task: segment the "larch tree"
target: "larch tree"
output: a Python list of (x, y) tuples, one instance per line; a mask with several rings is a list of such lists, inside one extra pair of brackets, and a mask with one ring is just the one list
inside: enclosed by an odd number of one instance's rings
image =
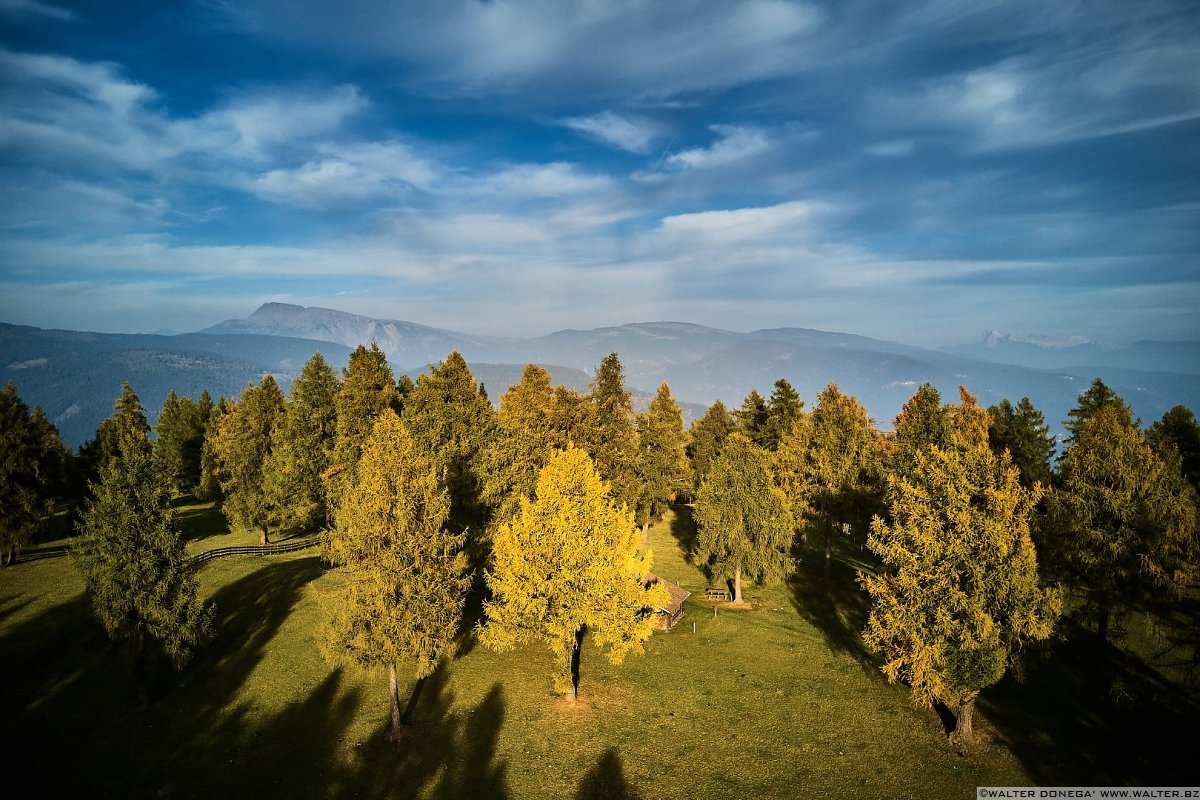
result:
[(1160, 455), (1173, 448), (1180, 458), (1180, 470), (1196, 490), (1200, 492), (1200, 427), (1192, 411), (1184, 406), (1178, 405), (1165, 412), (1160, 420), (1153, 423), (1147, 431), (1146, 436), (1149, 443)]
[(691, 483), (690, 466), (685, 449), (686, 437), (683, 427), (682, 412), (678, 404), (672, 396), (668, 384), (663, 381), (645, 413), (637, 415), (636, 422), (639, 446), (638, 472), (642, 488), (637, 514), (644, 527), (654, 520), (659, 520), (672, 501), (687, 490)]
[(589, 396), (593, 407), (596, 437), (590, 444), (589, 454), (602, 479), (610, 485), (614, 500), (632, 510), (636, 509), (641, 490), (638, 474), (638, 445), (631, 396), (624, 383), (624, 370), (616, 352), (605, 357), (597, 368)]
[[(204, 433), (204, 415), (208, 412), (189, 397), (180, 397), (172, 390), (167, 395), (154, 426), (156, 436), (154, 444), (155, 459), (165, 479), (177, 494), (192, 489), (199, 480), (199, 452)], [(207, 405), (211, 409), (211, 400)]]
[(487, 518), (480, 500), (480, 482), (477, 472), (479, 455), (494, 434), (495, 412), (485, 397), (480, 394), (478, 384), (460, 353), (454, 351), (442, 362), (418, 377), (415, 387), (405, 399), (402, 417), (420, 453), (437, 467), (439, 476), (449, 491), (451, 500), (450, 523), (457, 530), (480, 529)]
[(1023, 488), (1018, 471), (1006, 454), (996, 455), (987, 442), (988, 415), (964, 388), (961, 403), (947, 416), (947, 442), (918, 449), (910, 471), (889, 475), (887, 497), (891, 522), (875, 517), (867, 545), (884, 564), (879, 574), (860, 574), (860, 580), (873, 601), (864, 637), (866, 644), (884, 657), (882, 670), (890, 682), (905, 681), (916, 703), (926, 708), (939, 701), (957, 715), (953, 738), (966, 741), (972, 738), (974, 704), (980, 692), (998, 681), (1020, 656), (1024, 643), (1047, 639), (1061, 610), (1061, 597), (1039, 581), (1037, 557), (1029, 529), (1029, 515), (1040, 497), (1041, 487)]
[(397, 664), (412, 661), (418, 683), (413, 694), (454, 643), (470, 581), (462, 548), (465, 536), (448, 531), (449, 497), (433, 465), (420, 455), (409, 432), (392, 409), (383, 410), (363, 446), (354, 481), (348, 488), (337, 521), (337, 532), (329, 555), (332, 562), (341, 566), (348, 580), (335, 603), (327, 642), (329, 651), (337, 660), (347, 660), (366, 668), (382, 668), (387, 672), (392, 737), (399, 742), (406, 730), (399, 699)]
[(485, 575), (492, 597), (484, 603), (485, 622), (478, 633), (485, 646), (502, 651), (530, 641), (546, 642), (554, 656), (553, 684), (556, 691), (579, 698), (578, 667), (582, 642), (587, 633), (615, 665), (621, 663), (629, 652), (641, 652), (656, 623), (653, 610), (668, 603), (667, 589), (659, 583), (645, 584), (650, 567), (650, 555), (639, 551), (631, 511), (616, 504), (585, 451), (572, 446), (552, 454), (537, 480), (536, 497), (524, 499), (513, 521), (499, 525), (493, 544), (494, 567)]
[(769, 414), (766, 402), (757, 389), (752, 389), (744, 399), (742, 406), (732, 414), (737, 426), (737, 430), (755, 444), (763, 446)]
[(105, 463), (116, 456), (122, 436), (131, 432), (147, 436), (150, 431), (144, 408), (132, 386), (127, 382), (122, 385), (121, 393), (114, 404), (114, 413), (99, 424), (95, 438), (80, 449), (80, 457), (89, 480), (97, 479)]
[(796, 390), (786, 379), (781, 377), (776, 381), (771, 395), (766, 404), (766, 417), (761, 436), (761, 443), (768, 451), (775, 451), (783, 437), (791, 428), (793, 423), (803, 412), (804, 404)]
[(829, 384), (822, 392), (811, 415), (811, 444), (807, 493), (811, 523), (824, 533), (824, 573), (828, 578), (831, 562), (833, 532), (841, 525), (865, 525), (882, 492), (882, 464), (880, 458), (879, 436), (865, 408), (853, 397), (842, 393), (835, 384)]
[(1136, 428), (1140, 426), (1140, 421), (1135, 419), (1132, 409), (1121, 397), (1097, 377), (1084, 392), (1079, 395), (1077, 405), (1068, 412), (1068, 419), (1064, 421), (1063, 426), (1068, 432), (1066, 442), (1068, 446), (1073, 443), (1084, 426), (1102, 408), (1113, 407), (1123, 425)]
[(894, 421), (894, 444), (888, 466), (889, 472), (902, 474), (913, 468), (917, 452), (929, 446), (944, 448), (948, 445), (949, 427), (947, 416), (942, 404), (941, 395), (935, 387), (927, 383), (921, 385), (911, 398), (906, 402)]
[(538, 476), (552, 449), (565, 447), (569, 439), (555, 424), (556, 398), (550, 373), (539, 365), (529, 364), (524, 367), (520, 381), (509, 388), (500, 398), (500, 406), (496, 416), (496, 434), (481, 455), (482, 488), (481, 498), (492, 510), (492, 520), (495, 525), (511, 520), (519, 508), (521, 498), (532, 496)]
[(708, 408), (703, 416), (693, 422), (690, 427), (686, 451), (690, 461), (693, 480), (692, 492), (695, 492), (722, 449), (727, 438), (737, 428), (732, 416), (721, 401), (717, 400)]
[(335, 400), (337, 433), (330, 466), (323, 475), (328, 503), (332, 505), (335, 519), (342, 494), (354, 481), (354, 475), (363, 445), (370, 433), (376, 420), (385, 409), (399, 410), (400, 400), (393, 374), (387, 362), (386, 355), (373, 341), (370, 348), (359, 345), (350, 355), (347, 367), (343, 368), (343, 379)]
[(32, 413), (19, 397), (15, 384), (9, 383), (0, 392), (0, 565), (10, 565), (39, 528), (43, 517), (49, 510), (50, 501), (55, 492), (61, 488), (66, 454), (56, 430), (37, 406)]
[(144, 432), (126, 427), (117, 433), (114, 454), (102, 465), (99, 482), (91, 486), (92, 498), (86, 502), (72, 552), (76, 563), (83, 574), (93, 610), (110, 638), (128, 645), (134, 674), (143, 706), (148, 700), (145, 669), (149, 640), (157, 642), (176, 668), (181, 668), (211, 629), (213, 610), (200, 602), (194, 564), (188, 558), (177, 515), (171, 504), (171, 491), (154, 462), (150, 443)]
[(336, 434), (337, 416), (335, 402), (338, 389), (337, 375), (318, 351), (306, 363), (300, 375), (292, 382), (285, 411), (271, 433), (271, 442), (263, 469), (263, 490), (276, 527), (282, 530), (308, 529), (322, 520), (329, 523), (329, 509), (323, 475), (330, 466)]
[(204, 418), (204, 432), (200, 450), (199, 467), (199, 478), (196, 488), (196, 497), (201, 500), (216, 501), (221, 500), (221, 480), (222, 474), (221, 465), (217, 450), (221, 422), (230, 409), (230, 401), (221, 396), (216, 403), (211, 405), (207, 414)]
[(732, 579), (734, 588), (734, 602), (742, 602), (742, 579), (747, 576), (759, 583), (784, 579), (791, 568), (791, 549), (794, 538), (794, 522), (788, 498), (775, 484), (768, 454), (739, 432), (729, 436), (719, 456), (702, 483), (692, 506), (698, 529), (695, 560), (706, 566), (710, 574)]
[(261, 545), (270, 543), (270, 531), (277, 519), (265, 490), (263, 469), (270, 452), (273, 431), (285, 413), (285, 398), (274, 378), (267, 373), (258, 385), (248, 385), (237, 401), (230, 404), (226, 414), (221, 419), (215, 446), (220, 465), (221, 488), (224, 497), (223, 510), (232, 524), (245, 530), (259, 530)]
[(1014, 464), (1020, 470), (1022, 484), (1028, 489), (1038, 482), (1045, 488), (1049, 487), (1052, 479), (1051, 462), (1055, 448), (1055, 439), (1049, 432), (1042, 413), (1035, 408), (1028, 397), (1023, 397), (1015, 407), (1006, 399), (988, 408), (989, 420), (989, 443), (998, 455), (1007, 449)]
[(1122, 402), (1108, 402), (1095, 409), (1080, 428), (1059, 463), (1059, 480), (1047, 503), (1047, 544), (1065, 567), (1073, 586), (1085, 598), (1085, 611), (1096, 619), (1100, 652), (1104, 652), (1113, 618), (1119, 621), (1134, 604), (1158, 593), (1177, 595), (1193, 580), (1197, 516), (1194, 491), (1185, 482), (1176, 462), (1160, 458), (1144, 440)]

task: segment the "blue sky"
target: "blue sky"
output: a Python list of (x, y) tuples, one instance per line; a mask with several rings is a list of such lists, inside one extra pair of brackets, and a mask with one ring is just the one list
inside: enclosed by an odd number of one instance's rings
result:
[(190, 330), (249, 313), (266, 300), (325, 306), (479, 333), (531, 335), (559, 329), (671, 318), (740, 330), (791, 325), (857, 333), (928, 345), (971, 341), (983, 330), (1115, 340), (1200, 338), (1200, 7), (1191, 0), (882, 3), (684, 0), (430, 2), (243, 0), (187, 2), (0, 0), (0, 321), (108, 331)]

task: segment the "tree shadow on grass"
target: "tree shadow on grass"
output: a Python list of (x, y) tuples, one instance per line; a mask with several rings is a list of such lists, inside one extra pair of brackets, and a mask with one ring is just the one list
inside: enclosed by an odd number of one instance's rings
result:
[(673, 513), (669, 531), (677, 541), (687, 564), (694, 564), (693, 555), (698, 534), (697, 526), (694, 519), (692, 506), (679, 504), (672, 506)]
[(476, 706), (464, 709), (454, 709), (455, 695), (448, 689), (449, 665), (444, 661), (424, 682), (416, 705), (407, 714), (408, 735), (397, 745), (388, 738), (388, 724), (381, 724), (363, 750), (363, 762), (358, 789), (366, 796), (408, 798), (424, 796), (448, 800), (507, 800), (507, 762), (496, 758), (499, 734), (504, 722), (506, 706), (502, 687), (497, 682)]
[(1200, 779), (1200, 765), (1195, 758), (1195, 734), (1200, 717), (1194, 701), (1129, 652), (1111, 647), (1107, 661), (1097, 663), (1095, 634), (1066, 619), (1062, 626), (1067, 638), (1031, 656), (1022, 681), (1011, 675), (980, 694), (978, 705), (995, 730), (995, 734), (1020, 759), (1031, 776), (1041, 785), (1146, 785), (1177, 786), (1195, 785)]
[(227, 519), (215, 503), (203, 505), (190, 504), (179, 509), (178, 513), (180, 525), (186, 542), (204, 541), (210, 539), (227, 536), (231, 531)]
[(839, 537), (833, 541), (833, 557), (828, 578), (824, 577), (823, 552), (820, 558), (807, 558), (800, 562), (795, 573), (789, 580), (793, 604), (799, 615), (820, 630), (830, 651), (851, 655), (869, 675), (880, 676), (877, 660), (865, 645), (862, 636), (870, 612), (870, 597), (857, 583), (857, 574), (860, 567), (859, 554), (850, 542)]
[(584, 776), (575, 795), (575, 800), (644, 800), (644, 796), (629, 783), (625, 776), (621, 760), (615, 748), (611, 748), (602, 755), (598, 761)]

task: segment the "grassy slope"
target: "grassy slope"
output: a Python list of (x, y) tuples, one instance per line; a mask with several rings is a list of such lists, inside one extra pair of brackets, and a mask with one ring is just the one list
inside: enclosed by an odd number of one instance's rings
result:
[[(1073, 683), (1088, 673), (1065, 653), (1062, 668), (1032, 670), (1026, 687), (1007, 681), (984, 696), (980, 743), (962, 753), (946, 742), (937, 713), (912, 707), (905, 688), (887, 685), (857, 640), (866, 606), (852, 583), (847, 551), (829, 584), (805, 570), (792, 586), (750, 589), (751, 610), (717, 612), (693, 596), (677, 629), (653, 637), (644, 655), (615, 668), (589, 645), (584, 650), (580, 704), (573, 708), (549, 695), (549, 656), (540, 646), (500, 655), (479, 649), (465, 636), (459, 654), (423, 686), (413, 721), (418, 730), (399, 755), (383, 738), (387, 712), (383, 676), (332, 668), (317, 646), (324, 603), (340, 581), (309, 552), (266, 559), (238, 558), (213, 562), (202, 571), (202, 589), (218, 606), (219, 635), (180, 676), (158, 664), (151, 708), (139, 712), (121, 659), (92, 620), (68, 558), (33, 561), (0, 572), (0, 717), (5, 721), (0, 739), (12, 779), (40, 782), (50, 794), (77, 793), (91, 796), (480, 797), (973, 797), (975, 785), (1120, 782), (1166, 783), (1156, 777), (1196, 778), (1185, 747), (1165, 751), (1127, 723), (1175, 731), (1179, 721), (1163, 710), (1133, 716)], [(670, 519), (650, 531), (657, 572), (700, 595), (706, 581), (681, 555), (690, 533), (685, 519)], [(194, 551), (240, 542), (208, 507), (184, 508)], [(1128, 685), (1147, 693), (1154, 677), (1133, 675)]]

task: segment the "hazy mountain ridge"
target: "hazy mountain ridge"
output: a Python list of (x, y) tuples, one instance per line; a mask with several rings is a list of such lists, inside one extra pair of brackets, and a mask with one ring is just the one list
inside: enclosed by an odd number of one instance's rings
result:
[(1126, 346), (1078, 337), (1056, 340), (1038, 336), (1020, 336), (987, 330), (977, 342), (944, 348), (943, 352), (986, 361), (1015, 364), (1040, 369), (1082, 369), (1098, 367), (1200, 374), (1200, 341), (1138, 341)]

